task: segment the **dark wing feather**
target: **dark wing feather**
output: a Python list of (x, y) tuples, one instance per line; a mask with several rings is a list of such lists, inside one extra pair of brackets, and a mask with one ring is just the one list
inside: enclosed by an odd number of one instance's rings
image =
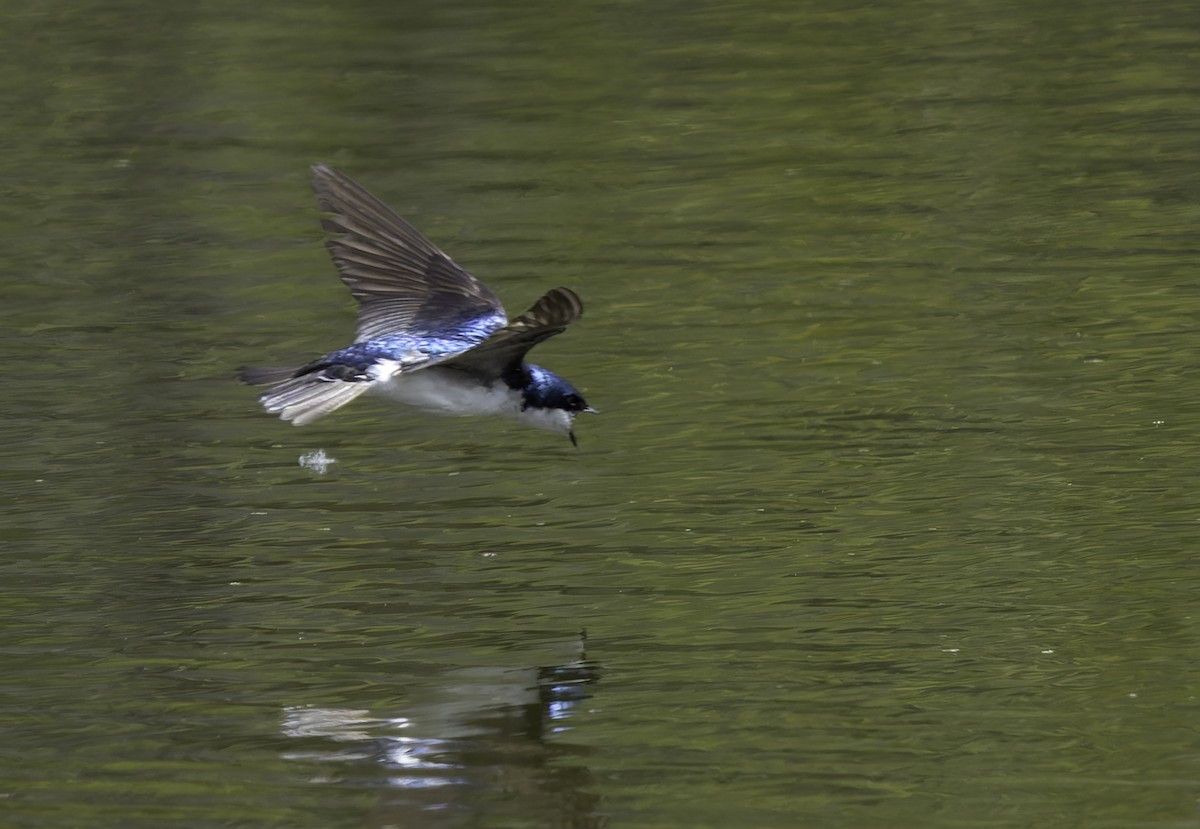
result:
[(416, 229), (351, 178), (325, 164), (312, 167), (314, 188), (320, 208), (331, 214), (322, 220), (322, 227), (336, 235), (326, 243), (341, 278), (360, 305), (356, 340), (363, 341), (398, 333), (426, 334), (443, 333), (461, 328), (465, 334), (482, 338), (505, 323), (503, 306), (492, 291), (458, 265)]
[(580, 319), (583, 313), (583, 303), (571, 289), (560, 287), (549, 291), (527, 311), (493, 334), (484, 342), (444, 363), (448, 367), (492, 377), (499, 375), (515, 363), (519, 363), (533, 346), (565, 330), (568, 325)]

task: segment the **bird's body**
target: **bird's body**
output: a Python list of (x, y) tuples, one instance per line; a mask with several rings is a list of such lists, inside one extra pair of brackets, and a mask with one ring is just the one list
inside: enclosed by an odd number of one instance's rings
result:
[(569, 382), (546, 369), (525, 362), (525, 355), (534, 345), (558, 333), (582, 315), (582, 302), (569, 288), (553, 288), (525, 313), (509, 322), (496, 295), (448, 257), (419, 232), (346, 175), (321, 164), (312, 168), (319, 205), (331, 214), (322, 225), (336, 234), (327, 243), (341, 277), (360, 304), (356, 342), (298, 368), (242, 368), (242, 379), (249, 384), (274, 384), (260, 399), (265, 409), (299, 426), (309, 423), (369, 392), (418, 409), (455, 416), (498, 415), (511, 417), (526, 425), (566, 434), (575, 442), (572, 424), (577, 413), (593, 411)]

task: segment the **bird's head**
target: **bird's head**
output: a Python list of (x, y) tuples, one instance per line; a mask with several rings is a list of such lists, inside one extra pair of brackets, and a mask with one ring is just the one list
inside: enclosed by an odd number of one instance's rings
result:
[(599, 413), (589, 406), (582, 396), (570, 383), (560, 376), (539, 366), (529, 365), (525, 384), (521, 391), (522, 399), (522, 418), (535, 427), (567, 434), (573, 445), (578, 445), (572, 426), (575, 417), (580, 413)]

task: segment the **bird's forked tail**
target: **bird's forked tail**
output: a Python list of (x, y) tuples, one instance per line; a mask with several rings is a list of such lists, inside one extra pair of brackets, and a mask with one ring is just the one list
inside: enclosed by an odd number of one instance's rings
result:
[(272, 367), (243, 367), (238, 370), (239, 379), (250, 385), (277, 384), (260, 396), (260, 401), (266, 411), (275, 414), (297, 426), (306, 425), (345, 405), (367, 391), (372, 384), (368, 381), (359, 380), (351, 381), (332, 378), (322, 372), (298, 373), (304, 369)]

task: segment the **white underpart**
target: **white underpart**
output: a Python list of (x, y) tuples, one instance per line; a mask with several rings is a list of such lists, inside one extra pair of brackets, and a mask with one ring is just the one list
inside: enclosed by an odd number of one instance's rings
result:
[(514, 419), (526, 426), (565, 434), (570, 431), (573, 419), (572, 414), (560, 409), (522, 408), (522, 395), (500, 381), (488, 386), (461, 372), (437, 367), (422, 369), (406, 374), (395, 374), (400, 364), (392, 361), (381, 361), (369, 370), (375, 380), (371, 385), (371, 392), (396, 402), (426, 411), (449, 416), (476, 416), (499, 415)]

